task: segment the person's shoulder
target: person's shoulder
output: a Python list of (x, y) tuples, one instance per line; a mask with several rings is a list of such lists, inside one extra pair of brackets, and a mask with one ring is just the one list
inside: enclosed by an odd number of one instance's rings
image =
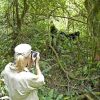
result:
[(9, 66), (13, 64), (14, 63), (10, 62), (5, 66)]
[(14, 63), (10, 62), (5, 66), (5, 69), (11, 67), (9, 66), (14, 66)]
[(9, 72), (10, 71), (13, 66), (14, 68), (14, 64), (11, 62), (9, 62), (5, 67), (3, 71), (5, 72)]

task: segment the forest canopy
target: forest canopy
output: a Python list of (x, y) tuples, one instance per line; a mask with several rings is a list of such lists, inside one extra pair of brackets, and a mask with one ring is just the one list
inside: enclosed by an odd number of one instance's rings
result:
[[(1, 38), (0, 45), (0, 72), (2, 71), (7, 63), (14, 61), (13, 54), (14, 56), (14, 51), (13, 51), (15, 46), (21, 43), (27, 43), (31, 45), (33, 50), (40, 52), (41, 56), (40, 65), (44, 75), (46, 79), (46, 85), (41, 89), (39, 91), (40, 100), (99, 100), (100, 96), (100, 41), (100, 33), (99, 35), (100, 29), (100, 0), (1, 0), (0, 3), (0, 40)], [(3, 96), (8, 94), (4, 85), (0, 80), (0, 92)]]

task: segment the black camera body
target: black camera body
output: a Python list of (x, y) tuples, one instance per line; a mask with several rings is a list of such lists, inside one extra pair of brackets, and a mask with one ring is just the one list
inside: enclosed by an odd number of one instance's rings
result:
[(36, 58), (38, 53), (40, 52), (32, 51), (31, 50), (31, 54), (32, 58)]

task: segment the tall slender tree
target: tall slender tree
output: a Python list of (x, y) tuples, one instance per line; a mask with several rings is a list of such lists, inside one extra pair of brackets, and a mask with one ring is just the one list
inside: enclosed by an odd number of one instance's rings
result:
[(94, 45), (95, 47), (94, 48), (95, 52), (94, 55), (96, 59), (96, 60), (100, 60), (100, 1), (98, 0), (85, 0), (85, 6), (87, 10), (88, 16), (87, 23), (88, 21), (88, 29), (92, 36), (94, 40), (95, 44)]

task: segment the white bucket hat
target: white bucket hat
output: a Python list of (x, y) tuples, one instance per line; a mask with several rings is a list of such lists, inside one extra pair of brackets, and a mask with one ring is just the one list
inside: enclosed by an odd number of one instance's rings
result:
[(15, 57), (19, 55), (24, 55), (22, 56), (27, 57), (30, 53), (31, 55), (31, 46), (28, 44), (20, 44), (16, 46), (14, 50), (15, 52)]

